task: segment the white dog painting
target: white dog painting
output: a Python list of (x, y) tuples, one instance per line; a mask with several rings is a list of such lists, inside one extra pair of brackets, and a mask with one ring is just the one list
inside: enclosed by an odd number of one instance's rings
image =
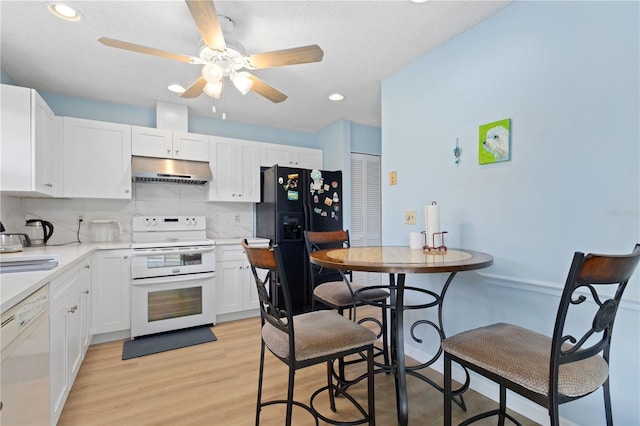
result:
[(502, 121), (487, 124), (480, 126), (480, 154), (479, 156), (480, 164), (484, 164), (504, 161), (509, 160), (509, 145), (510, 119), (500, 120)]

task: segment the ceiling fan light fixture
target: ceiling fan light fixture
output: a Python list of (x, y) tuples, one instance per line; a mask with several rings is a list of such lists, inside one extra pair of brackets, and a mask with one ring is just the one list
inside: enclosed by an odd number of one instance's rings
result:
[(207, 82), (213, 84), (221, 81), (224, 75), (223, 69), (216, 63), (209, 63), (203, 67), (202, 71), (202, 75)]
[(186, 89), (182, 86), (178, 84), (171, 84), (168, 86), (168, 90), (175, 93), (183, 93), (185, 90)]
[(223, 86), (222, 81), (219, 81), (215, 83), (207, 83), (204, 87), (203, 89), (204, 93), (211, 97), (215, 99), (219, 99), (221, 95)]
[(253, 85), (253, 81), (249, 77), (249, 73), (242, 71), (244, 72), (235, 72), (231, 74), (230, 78), (236, 88), (245, 96), (251, 89)]
[(49, 12), (55, 16), (61, 19), (72, 22), (78, 22), (81, 18), (81, 14), (75, 9), (67, 5), (60, 3), (51, 3), (48, 7)]
[(329, 94), (329, 99), (336, 102), (341, 101), (344, 99), (344, 95), (343, 95), (339, 93), (334, 93), (330, 95)]

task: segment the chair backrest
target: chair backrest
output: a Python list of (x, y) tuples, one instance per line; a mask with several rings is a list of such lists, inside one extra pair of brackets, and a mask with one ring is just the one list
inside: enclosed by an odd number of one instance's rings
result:
[[(283, 263), (281, 254), (278, 246), (262, 247), (253, 247), (249, 245), (247, 240), (243, 238), (242, 245), (248, 259), (257, 289), (262, 322), (263, 325), (268, 322), (278, 329), (289, 335), (290, 353), (294, 354), (295, 343), (293, 337), (292, 307), (288, 284), (286, 276), (282, 267)], [(284, 309), (280, 309), (272, 303), (269, 293), (277, 289), (280, 288), (280, 292), (284, 298)]]
[[(310, 254), (319, 250), (350, 247), (349, 233), (348, 230), (340, 230), (336, 231), (326, 231), (322, 232), (312, 231), (304, 231), (304, 236), (307, 253)], [(326, 268), (310, 263), (310, 282), (313, 290), (317, 285), (331, 281), (339, 281), (345, 279), (341, 272), (333, 269)], [(351, 272), (347, 271), (346, 274), (351, 277)]]
[[(575, 253), (560, 302), (553, 335), (550, 375), (550, 394), (556, 394), (559, 365), (581, 360), (601, 353), (608, 363), (612, 331), (617, 310), (624, 290), (640, 259), (640, 244), (636, 244), (635, 249), (628, 255), (608, 255)], [(595, 303), (593, 320), (580, 329), (581, 334), (569, 334), (568, 328), (574, 331), (575, 326), (565, 327), (568, 313), (583, 303), (590, 300)]]

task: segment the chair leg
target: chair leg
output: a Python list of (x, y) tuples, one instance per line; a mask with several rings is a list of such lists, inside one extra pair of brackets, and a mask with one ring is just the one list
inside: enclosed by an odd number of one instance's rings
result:
[(389, 348), (388, 336), (388, 332), (387, 313), (384, 306), (381, 308), (382, 312), (381, 320), (382, 318), (382, 333), (383, 353), (383, 357), (385, 365), (388, 366), (390, 365)]
[(548, 409), (550, 418), (550, 426), (559, 426), (559, 411), (557, 399), (552, 395), (549, 399), (549, 405)]
[(373, 345), (367, 351), (367, 373), (368, 395), (368, 405), (369, 421), (369, 425), (375, 425), (375, 390), (374, 375), (373, 352)]
[(295, 370), (293, 366), (289, 364), (288, 392), (287, 397), (286, 420), (286, 426), (291, 426), (292, 422), (293, 396), (294, 398), (294, 384)]
[(451, 426), (452, 420), (452, 399), (451, 366), (451, 360), (446, 352), (444, 354), (444, 426)]
[(264, 364), (265, 352), (265, 345), (263, 341), (261, 344), (261, 349), (259, 371), (259, 381), (258, 386), (257, 397), (256, 412), (255, 425), (258, 426), (260, 421), (261, 403), (261, 399), (263, 379)]
[[(339, 380), (343, 383), (338, 383), (338, 386), (340, 386), (345, 383), (346, 383), (345, 362), (343, 357), (342, 357), (338, 359), (338, 374)], [(344, 316), (344, 311), (342, 308), (338, 308), (337, 311), (339, 315)], [(351, 310), (349, 310), (349, 315), (351, 318)]]
[(504, 426), (506, 415), (506, 388), (504, 385), (500, 385), (500, 390), (499, 413), (499, 417), (498, 426)]
[(610, 392), (609, 379), (607, 379), (603, 385), (603, 389), (605, 406), (606, 422), (607, 426), (613, 426), (611, 405)]
[(330, 407), (333, 412), (336, 412), (335, 397), (335, 393), (333, 389), (332, 382), (332, 362), (334, 361), (327, 361), (327, 382), (329, 394)]

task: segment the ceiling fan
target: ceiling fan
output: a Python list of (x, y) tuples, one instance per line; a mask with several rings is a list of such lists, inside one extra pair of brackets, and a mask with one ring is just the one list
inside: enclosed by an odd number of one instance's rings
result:
[(225, 42), (221, 25), (212, 0), (185, 0), (204, 44), (197, 57), (173, 53), (128, 42), (105, 37), (98, 38), (99, 42), (108, 46), (193, 64), (203, 65), (202, 76), (183, 92), (180, 96), (184, 98), (194, 98), (200, 96), (203, 92), (216, 99), (221, 96), (224, 78), (228, 78), (243, 95), (252, 91), (275, 103), (281, 102), (287, 99), (286, 95), (247, 71), (240, 71), (244, 69), (250, 70), (317, 62), (321, 61), (324, 53), (319, 46), (313, 45), (255, 54), (245, 55), (243, 48), (230, 40)]

